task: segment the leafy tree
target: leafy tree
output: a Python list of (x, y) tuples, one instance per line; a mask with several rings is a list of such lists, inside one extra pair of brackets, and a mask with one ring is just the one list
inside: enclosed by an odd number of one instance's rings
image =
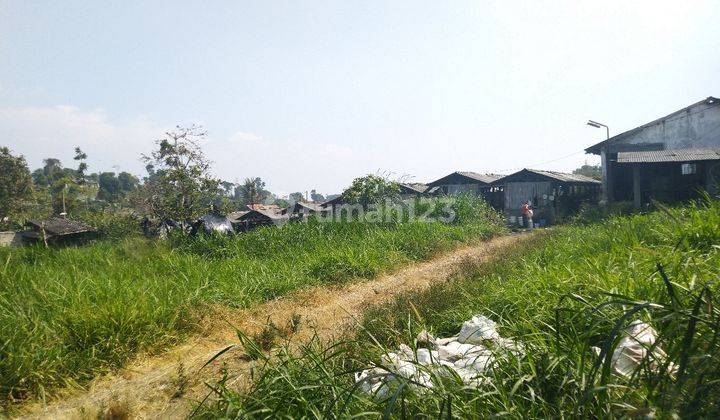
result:
[(235, 184), (227, 181), (221, 181), (220, 184), (224, 194), (229, 197), (233, 196), (234, 192)]
[(36, 186), (40, 187), (44, 187), (49, 185), (49, 180), (47, 176), (45, 174), (44, 168), (39, 168), (34, 171), (33, 171), (31, 176)]
[(314, 188), (313, 190), (311, 190), (310, 196), (313, 202), (321, 202), (325, 201), (325, 197), (321, 194), (319, 192), (318, 194)]
[(133, 175), (127, 172), (120, 172), (117, 178), (119, 182), (119, 186), (121, 191), (125, 193), (133, 191), (137, 189), (139, 184), (139, 179)]
[(37, 186), (44, 187), (49, 186), (59, 179), (64, 177), (62, 164), (59, 159), (53, 158), (47, 158), (43, 160), (43, 167), (34, 171), (32, 174), (33, 180)]
[(177, 131), (167, 132), (164, 138), (157, 141), (157, 149), (150, 154), (142, 156), (145, 162), (152, 169), (143, 187), (143, 209), (162, 220), (191, 221), (206, 211), (221, 194), (218, 180), (210, 174), (210, 161), (206, 158), (199, 145), (207, 133), (199, 126), (194, 125), (190, 127), (177, 127)]
[(248, 205), (261, 203), (268, 199), (271, 195), (269, 191), (265, 190), (265, 183), (258, 177), (253, 178), (246, 178), (242, 184), (238, 185), (235, 189), (235, 199), (242, 204)]
[(69, 214), (74, 212), (78, 207), (80, 203), (78, 197), (81, 192), (80, 186), (75, 182), (73, 178), (67, 177), (63, 177), (53, 182), (49, 187), (53, 212), (57, 214), (64, 212)]
[(99, 187), (97, 198), (109, 202), (116, 202), (120, 196), (122, 191), (120, 182), (114, 172), (104, 172), (99, 175), (98, 183)]
[(381, 202), (386, 199), (396, 199), (399, 195), (400, 190), (397, 183), (380, 176), (371, 174), (366, 176), (354, 179), (352, 185), (346, 190), (342, 194), (345, 199), (350, 203), (358, 203), (367, 206), (368, 204)]
[(13, 214), (20, 211), (25, 200), (29, 199), (33, 193), (32, 184), (32, 178), (25, 159), (22, 155), (18, 156), (13, 156), (8, 147), (0, 147), (0, 218)]
[(602, 178), (602, 169), (600, 165), (588, 165), (586, 164), (576, 169), (571, 173), (582, 175), (599, 180), (603, 179)]
[(300, 192), (294, 192), (289, 195), (289, 201), (294, 202), (296, 202), (303, 201), (304, 197), (304, 195)]
[(82, 151), (79, 146), (75, 148), (75, 153), (74, 160), (78, 161), (77, 178), (78, 183), (83, 184), (85, 180), (85, 173), (88, 167), (87, 163), (85, 161), (87, 158), (87, 154)]

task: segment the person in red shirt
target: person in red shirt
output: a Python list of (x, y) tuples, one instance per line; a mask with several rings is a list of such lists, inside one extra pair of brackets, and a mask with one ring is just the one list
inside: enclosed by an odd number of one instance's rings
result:
[(533, 229), (533, 220), (532, 222), (533, 212), (532, 207), (529, 201), (525, 201), (522, 205), (521, 207), (521, 211), (525, 226), (529, 229)]

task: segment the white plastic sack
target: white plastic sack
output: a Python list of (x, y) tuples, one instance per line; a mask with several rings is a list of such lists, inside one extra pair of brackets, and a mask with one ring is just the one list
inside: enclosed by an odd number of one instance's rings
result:
[(408, 345), (401, 344), (397, 352), (389, 352), (381, 358), (382, 367), (378, 367), (367, 369), (355, 375), (355, 382), (362, 382), (358, 386), (362, 391), (380, 398), (384, 398), (389, 395), (390, 389), (400, 378), (410, 381), (410, 387), (416, 390), (431, 388), (433, 374), (445, 376), (455, 374), (468, 386), (480, 387), (490, 381), (485, 375), (495, 362), (497, 351), (520, 352), (521, 346), (514, 341), (501, 337), (497, 331), (495, 322), (484, 316), (478, 315), (463, 323), (459, 336), (444, 338), (437, 338), (425, 331), (419, 334), (416, 341), (419, 347), (415, 353)]

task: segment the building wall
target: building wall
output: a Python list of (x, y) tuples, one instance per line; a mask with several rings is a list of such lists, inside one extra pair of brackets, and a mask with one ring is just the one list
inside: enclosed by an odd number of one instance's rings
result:
[(720, 148), (720, 103), (709, 104), (703, 103), (679, 115), (674, 116), (643, 129), (615, 143), (611, 148), (611, 152), (623, 145), (636, 145), (662, 143), (663, 149), (670, 150), (694, 148)]
[(547, 205), (553, 195), (553, 187), (551, 182), (510, 182), (505, 185), (504, 194), (505, 192), (505, 209), (508, 214), (513, 215), (520, 215), (520, 207), (526, 201), (531, 201), (533, 206), (538, 209)]
[(478, 194), (480, 191), (480, 184), (447, 184), (439, 186), (442, 191), (447, 194), (459, 194), (468, 192)]
[(9, 246), (21, 246), (23, 245), (21, 233), (12, 231), (5, 231), (0, 233), (0, 247)]

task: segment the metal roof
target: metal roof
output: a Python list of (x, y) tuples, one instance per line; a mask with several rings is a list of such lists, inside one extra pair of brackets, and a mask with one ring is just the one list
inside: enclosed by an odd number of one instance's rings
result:
[(37, 229), (44, 229), (47, 235), (64, 235), (89, 232), (95, 232), (94, 228), (79, 221), (72, 220), (59, 217), (55, 217), (45, 220), (28, 220), (27, 223)]
[(250, 211), (244, 215), (237, 220), (244, 220), (250, 217), (254, 214), (259, 214), (274, 220), (287, 219), (288, 217), (287, 215), (283, 215), (279, 210), (257, 209)]
[(237, 220), (241, 217), (249, 212), (251, 210), (246, 210), (248, 211), (239, 211), (228, 213), (227, 217), (232, 221), (236, 221)]
[(496, 174), (480, 174), (475, 172), (467, 171), (460, 172), (455, 172), (461, 175), (489, 184), (503, 177), (502, 175)]
[[(430, 188), (435, 187), (441, 185), (445, 185), (453, 176), (458, 175), (462, 177), (467, 178), (472, 181), (478, 181), (484, 184), (490, 184), (495, 181), (503, 177), (502, 175), (494, 174), (482, 174), (470, 171), (457, 171), (436, 180), (426, 185)], [(473, 184), (477, 182), (475, 182), (468, 182)]]
[(585, 149), (585, 153), (597, 154), (601, 154), (601, 147), (606, 144), (613, 143), (642, 130), (648, 127), (662, 122), (673, 117), (689, 111), (691, 109), (703, 105), (708, 105), (711, 107), (720, 104), (720, 99), (710, 96), (709, 97), (682, 109), (637, 127), (614, 136), (608, 139), (595, 144)]
[(596, 183), (600, 185), (601, 181), (583, 175), (577, 174), (559, 172), (542, 170), (526, 169), (527, 171), (553, 178), (559, 181), (566, 182)]
[(519, 171), (499, 179), (495, 184), (501, 184), (510, 179), (519, 177), (524, 173), (530, 173), (554, 179), (554, 180), (566, 183), (582, 183), (601, 184), (601, 181), (582, 175), (552, 171), (529, 169), (523, 169)]
[(427, 190), (428, 186), (426, 184), (420, 183), (399, 183), (398, 185), (400, 186), (418, 193), (423, 193)]
[(295, 205), (283, 210), (283, 214), (287, 213), (288, 211), (293, 212), (300, 212), (303, 208), (311, 211), (318, 212), (322, 210), (321, 204), (319, 203), (308, 202), (298, 201)]
[(720, 149), (684, 149), (680, 150), (645, 151), (637, 152), (619, 152), (617, 160), (618, 163), (649, 163), (672, 162), (686, 162), (697, 161), (720, 160)]

